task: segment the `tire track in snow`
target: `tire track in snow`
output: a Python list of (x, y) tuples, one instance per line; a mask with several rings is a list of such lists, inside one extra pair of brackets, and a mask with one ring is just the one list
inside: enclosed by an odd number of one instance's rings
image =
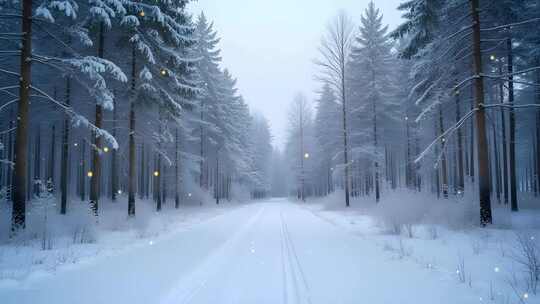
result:
[(287, 282), (287, 270), (285, 264), (285, 240), (283, 230), (283, 226), (281, 222), (280, 231), (280, 235), (281, 255), (281, 259), (283, 287), (283, 302), (284, 304), (288, 304)]
[(203, 263), (184, 279), (179, 280), (177, 289), (173, 289), (165, 298), (160, 301), (161, 304), (168, 304), (172, 303), (177, 304), (190, 304), (197, 294), (203, 290), (207, 283), (229, 260), (223, 258), (226, 252), (234, 248), (235, 246), (258, 220), (266, 207), (263, 206), (254, 216), (252, 216), (248, 222), (238, 230), (220, 246), (213, 251), (211, 255), (207, 257)]
[[(296, 299), (295, 303), (299, 304), (302, 303), (312, 304), (309, 285), (305, 274), (293, 242), (291, 238), (289, 230), (287, 225), (283, 216), (283, 213), (280, 209), (280, 216), (282, 239), (285, 245), (287, 261), (289, 265), (289, 272), (290, 270), (295, 296), (296, 294)], [(285, 295), (287, 295), (287, 289), (285, 289)], [(287, 282), (285, 281), (286, 286), (288, 286)], [(288, 300), (288, 297), (284, 299)], [(284, 303), (288, 303), (285, 300)], [(284, 264), (284, 261), (281, 263)], [(300, 285), (300, 289), (298, 285)]]

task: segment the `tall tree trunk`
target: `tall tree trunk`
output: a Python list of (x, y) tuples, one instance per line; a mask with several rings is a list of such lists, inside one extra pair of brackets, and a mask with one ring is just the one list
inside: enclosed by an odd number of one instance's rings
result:
[(180, 164), (178, 163), (180, 162), (179, 155), (179, 141), (178, 128), (176, 128), (175, 131), (175, 208), (178, 209), (180, 204), (180, 200), (179, 187), (180, 183), (179, 168)]
[[(418, 192), (422, 192), (422, 177), (420, 173), (420, 164), (416, 163), (414, 167), (414, 172), (416, 188)], [(419, 155), (420, 153), (420, 140), (418, 131), (418, 127), (419, 126), (415, 125), (415, 155)]]
[[(474, 120), (471, 119), (470, 126), (470, 130), (469, 135), (470, 139), (469, 144), (469, 154), (468, 152), (469, 160), (469, 170), (468, 172), (471, 179), (471, 182), (474, 183), (475, 181), (475, 163), (474, 159), (475, 151), (474, 147), (475, 141), (475, 135), (474, 128), (475, 124)], [(474, 104), (475, 100), (471, 99), (471, 110), (475, 109), (474, 108)]]
[[(5, 174), (5, 167), (9, 167), (7, 166), (0, 166), (0, 189), (4, 188), (5, 184), (5, 177), (4, 172)], [(0, 149), (0, 159), (6, 160), (7, 158), (7, 154), (5, 146), (4, 147), (3, 149)], [(3, 144), (7, 144), (7, 140), (6, 139), (8, 134), (6, 133), (2, 133), (0, 138), (0, 142)], [(2, 126), (1, 123), (0, 126)]]
[[(441, 141), (441, 151), (442, 155), (441, 162), (442, 186), (441, 184), (443, 196), (444, 198), (448, 198), (448, 170), (447, 166), (446, 143), (446, 138), (442, 138)], [(442, 106), (443, 105), (439, 104), (439, 129), (441, 136), (444, 132), (444, 127), (442, 111)]]
[(411, 145), (409, 117), (407, 116), (405, 117), (406, 125), (406, 164), (405, 168), (406, 172), (405, 171), (406, 186), (408, 189), (412, 188), (415, 183), (413, 180), (412, 167), (413, 166), (411, 158)]
[(533, 151), (531, 157), (531, 181), (532, 191), (535, 197), (539, 196), (538, 195), (538, 182), (537, 184), (538, 178), (538, 172), (536, 172), (536, 168), (538, 164), (537, 161), (536, 156), (538, 152), (539, 147), (536, 144), (536, 134), (532, 134), (533, 147)]
[(162, 183), (162, 203), (164, 206), (167, 202), (167, 177), (166, 179), (167, 173), (167, 165), (166, 165), (161, 169), (162, 171), (163, 172), (159, 175), (163, 177), (161, 179)]
[(199, 185), (201, 189), (206, 189), (205, 184), (204, 174), (205, 169), (204, 152), (204, 130), (203, 126), (204, 116), (204, 102), (201, 101), (200, 117), (201, 121), (200, 126), (200, 162)]
[(373, 110), (373, 137), (374, 143), (375, 159), (374, 164), (375, 188), (375, 198), (377, 203), (379, 202), (380, 198), (379, 172), (379, 164), (377, 158), (378, 157), (377, 150), (378, 146), (377, 127), (377, 110), (375, 101), (373, 100), (372, 104)]
[[(437, 163), (439, 155), (439, 144), (435, 145), (434, 154), (434, 158), (436, 161), (432, 177), (433, 175), (432, 183), (434, 191), (437, 195), (438, 200), (439, 199), (441, 195), (440, 178), (440, 167), (438, 163)], [(434, 123), (435, 137), (439, 136), (439, 131), (437, 131), (438, 127), (437, 126), (437, 121), (435, 116), (434, 118)]]
[(345, 70), (345, 66), (346, 66), (345, 62), (346, 58), (341, 58), (340, 62), (341, 66), (340, 65), (341, 73), (341, 89), (343, 124), (343, 132), (344, 154), (344, 163), (345, 169), (344, 167), (345, 199), (346, 207), (350, 207), (350, 200), (349, 185), (350, 181), (349, 170), (348, 147), (348, 140), (347, 117), (346, 89), (345, 78), (346, 80)]
[[(111, 177), (110, 175), (111, 181), (111, 198), (113, 202), (116, 201), (118, 189), (118, 183), (117, 160), (117, 149), (112, 149), (111, 154)], [(116, 138), (117, 134), (116, 130), (117, 126), (117, 107), (116, 96), (113, 102), (113, 109), (112, 136)], [(113, 93), (116, 95), (116, 92)]]
[(145, 162), (148, 158), (145, 153), (145, 145), (143, 141), (140, 145), (139, 175), (138, 182), (139, 182), (138, 187), (139, 185), (139, 197), (141, 200), (144, 199), (146, 191), (146, 180), (148, 172), (144, 171), (146, 170)]
[[(463, 144), (463, 132), (461, 128), (458, 128), (457, 132), (458, 146), (457, 152), (458, 160), (457, 158), (458, 163), (457, 165), (458, 177), (457, 182), (458, 194), (464, 192), (464, 158), (463, 151), (464, 153)], [(456, 95), (456, 124), (461, 118), (460, 107), (460, 103), (459, 92)]]
[[(162, 193), (161, 195), (162, 188), (161, 190), (162, 171), (161, 158), (162, 144), (161, 139), (158, 139), (158, 152), (156, 156), (157, 160), (156, 163), (155, 177), (156, 175), (156, 184), (155, 182), (156, 187), (155, 191), (156, 195), (156, 209), (157, 211), (161, 211), (162, 207)], [(162, 114), (163, 109), (159, 108), (159, 129), (158, 134), (162, 134), (163, 120), (163, 112)]]
[(216, 151), (216, 174), (215, 178), (214, 187), (215, 194), (216, 204), (219, 204), (220, 203), (219, 182), (219, 151), (220, 150)]
[(128, 216), (132, 217), (135, 216), (135, 201), (136, 181), (137, 183), (136, 174), (136, 156), (135, 131), (136, 116), (135, 118), (136, 78), (136, 53), (135, 46), (132, 46), (131, 71), (131, 86), (130, 103), (129, 126), (129, 150), (128, 195)]
[[(536, 195), (538, 195), (540, 191), (540, 108), (537, 108), (536, 113), (536, 156), (535, 154), (536, 161), (536, 173), (535, 178), (536, 176), (537, 190)], [(536, 86), (536, 104), (540, 106), (540, 86)], [(540, 70), (536, 70), (536, 83), (540, 83)], [(537, 66), (540, 66), (540, 58), (537, 61)]]
[[(515, 212), (518, 211), (517, 192), (516, 164), (516, 149), (515, 145), (516, 137), (516, 131), (515, 110), (511, 107), (509, 112), (510, 144), (509, 152), (510, 170), (510, 196), (511, 210)], [(507, 71), (509, 75), (508, 80), (508, 101), (511, 106), (515, 105), (514, 104), (514, 95), (513, 70), (513, 55), (512, 38), (508, 36), (507, 41), (507, 63), (508, 61)]]
[(37, 130), (35, 138), (34, 151), (34, 167), (33, 192), (35, 197), (40, 197), (41, 190), (42, 186), (41, 169), (41, 124), (38, 124)]
[(499, 155), (497, 137), (496, 133), (496, 129), (497, 128), (493, 127), (493, 136), (494, 158), (494, 163), (495, 179), (496, 193), (496, 197), (498, 201), (499, 205), (501, 202), (501, 179), (500, 166)]
[(51, 128), (51, 141), (49, 155), (49, 162), (47, 170), (46, 179), (47, 190), (49, 193), (53, 193), (55, 189), (55, 180), (54, 182), (55, 177), (54, 170), (55, 172), (56, 152), (56, 127), (54, 122), (53, 121)]
[[(160, 212), (162, 208), (161, 185), (161, 157), (159, 153), (158, 152), (156, 157), (155, 182), (155, 191), (156, 207), (156, 211)], [(157, 148), (160, 149), (160, 147)]]
[[(67, 116), (68, 115), (64, 115), (63, 127), (62, 144), (61, 169), (61, 187), (61, 203), (60, 214), (66, 214), (67, 210), (68, 184), (68, 176), (69, 142), (69, 120)], [(65, 99), (65, 105), (70, 107), (71, 87), (71, 80), (68, 75), (66, 78)]]
[[(93, 173), (91, 178), (90, 193), (90, 207), (96, 217), (98, 215), (99, 209), (100, 188), (101, 174), (101, 162), (102, 140), (101, 136), (95, 132), (93, 132), (94, 146), (92, 150), (92, 167)], [(102, 22), (99, 26), (98, 41), (98, 58), (104, 58), (104, 26)], [(98, 102), (95, 107), (95, 126), (100, 129), (102, 128), (103, 118), (103, 110), (101, 105)]]
[(26, 202), (26, 197), (27, 165), (26, 161), (28, 153), (28, 140), (29, 108), (31, 79), (32, 35), (32, 0), (22, 0), (22, 26), (21, 35), (22, 41), (20, 59), (20, 73), (19, 94), (16, 135), (15, 144), (15, 166), (13, 174), (13, 180), (12, 203), (13, 201), (11, 228), (13, 233), (25, 228)]
[(86, 147), (86, 142), (85, 140), (81, 140), (81, 173), (80, 177), (81, 201), (84, 201), (86, 197), (86, 179), (87, 175), (86, 168), (86, 157), (85, 153)]
[(486, 128), (484, 101), (484, 83), (482, 75), (482, 63), (481, 40), (479, 8), (479, 0), (470, 0), (471, 4), (471, 11), (473, 19), (473, 46), (474, 68), (474, 73), (477, 77), (474, 79), (475, 99), (475, 106), (478, 110), (476, 113), (477, 139), (478, 171), (479, 199), (480, 205), (480, 223), (484, 226), (492, 223), (492, 216), (490, 195), (489, 174), (488, 151)]
[[(502, 160), (503, 166), (502, 164), (503, 171), (502, 176), (503, 194), (503, 200), (504, 204), (509, 204), (509, 191), (508, 187), (509, 185), (508, 180), (509, 176), (508, 171), (508, 153), (507, 148), (508, 148), (505, 111), (501, 109), (501, 122), (502, 144)], [(504, 84), (501, 80), (499, 83), (499, 100), (500, 104), (504, 104)], [(503, 64), (501, 60), (499, 67), (499, 74), (502, 75), (503, 71)]]

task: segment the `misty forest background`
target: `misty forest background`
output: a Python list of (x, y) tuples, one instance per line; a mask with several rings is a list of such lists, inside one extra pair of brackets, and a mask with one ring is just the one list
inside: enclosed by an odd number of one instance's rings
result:
[(536, 29), (540, 21), (540, 1), (420, 0), (403, 1), (399, 8), (403, 13), (404, 23), (391, 32), (382, 20), (382, 14), (371, 1), (360, 20), (352, 20), (343, 11), (331, 21), (322, 37), (319, 57), (313, 61), (319, 67), (320, 93), (314, 102), (298, 93), (289, 110), (289, 134), (283, 151), (273, 148), (269, 124), (264, 117), (251, 112), (220, 56), (219, 37), (209, 16), (190, 14), (188, 1), (73, 0), (9, 1), (0, 2), (0, 204), (2, 239), (39, 231), (38, 224), (49, 214), (59, 221), (76, 213), (95, 219), (106, 217), (110, 208), (121, 210), (125, 221), (137, 216), (140, 207), (163, 213), (189, 205), (260, 199), (272, 196), (292, 196), (301, 201), (338, 192), (343, 206), (350, 206), (354, 199), (365, 198), (384, 205), (385, 196), (396, 191), (408, 191), (422, 197), (466, 203), (476, 208), (475, 224), (487, 225), (493, 222), (493, 208), (517, 210), (540, 207), (540, 33)]

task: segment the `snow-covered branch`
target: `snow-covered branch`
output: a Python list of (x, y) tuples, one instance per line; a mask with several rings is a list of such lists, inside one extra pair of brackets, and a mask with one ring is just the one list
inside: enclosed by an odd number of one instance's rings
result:
[(497, 26), (494, 27), (481, 29), (481, 31), (491, 31), (503, 29), (508, 29), (508, 28), (517, 26), (524, 25), (529, 23), (536, 22), (540, 21), (540, 18), (534, 18), (523, 21), (514, 23), (513, 23)]
[(447, 138), (451, 135), (457, 130), (462, 127), (464, 123), (476, 113), (479, 109), (480, 108), (473, 108), (473, 109), (463, 116), (459, 121), (449, 128), (428, 145), (426, 149), (420, 153), (414, 162), (416, 163), (420, 162), (435, 145), (443, 139), (447, 140)]
[(12, 100), (11, 100), (4, 104), (0, 106), (0, 112), (4, 109), (8, 107), (9, 105), (13, 104), (19, 100), (19, 98), (17, 98)]
[(0, 68), (0, 72), (10, 75), (17, 77), (17, 78), (20, 77), (20, 74), (15, 72), (3, 69)]
[(34, 86), (31, 86), (31, 89), (41, 94), (41, 97), (46, 99), (52, 102), (56, 105), (63, 109), (66, 115), (67, 115), (72, 119), (74, 126), (82, 125), (90, 129), (94, 133), (96, 137), (102, 137), (112, 145), (113, 149), (118, 149), (118, 144), (115, 138), (109, 133), (106, 130), (99, 128), (90, 122), (86, 118), (79, 114), (74, 111), (72, 107), (70, 107), (55, 99), (40, 89)]

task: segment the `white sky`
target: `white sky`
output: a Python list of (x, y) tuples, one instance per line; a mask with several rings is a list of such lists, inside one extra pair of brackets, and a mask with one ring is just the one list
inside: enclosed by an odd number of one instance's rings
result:
[[(213, 20), (220, 37), (224, 67), (228, 68), (238, 80), (238, 88), (253, 111), (261, 113), (269, 120), (274, 138), (274, 145), (281, 148), (285, 142), (287, 123), (287, 110), (296, 93), (303, 92), (313, 101), (320, 86), (313, 78), (317, 69), (312, 62), (317, 55), (317, 48), (327, 23), (342, 9), (346, 10), (356, 24), (359, 24), (359, 18), (370, 0), (199, 0), (191, 4), (191, 10), (196, 16), (203, 9), (208, 19)], [(391, 30), (400, 23), (400, 12), (396, 9), (401, 0), (375, 0), (376, 5), (384, 15), (384, 22), (390, 25)]]

